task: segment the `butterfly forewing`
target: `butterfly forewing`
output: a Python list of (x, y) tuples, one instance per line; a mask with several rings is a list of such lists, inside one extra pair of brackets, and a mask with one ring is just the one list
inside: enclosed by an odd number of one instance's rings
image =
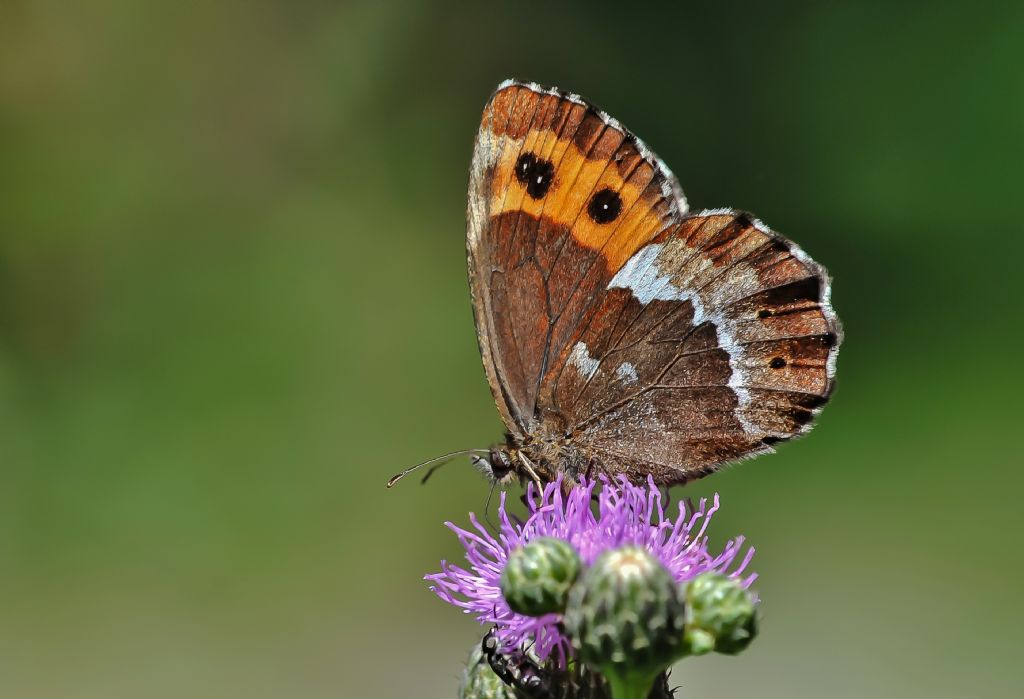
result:
[(511, 432), (527, 435), (535, 422), (542, 379), (617, 268), (637, 248), (673, 222), (686, 207), (673, 177), (630, 133), (576, 96), (511, 82), (499, 88), (485, 108), (473, 158), (469, 196), (468, 256), (475, 313), (484, 363), (499, 409)]

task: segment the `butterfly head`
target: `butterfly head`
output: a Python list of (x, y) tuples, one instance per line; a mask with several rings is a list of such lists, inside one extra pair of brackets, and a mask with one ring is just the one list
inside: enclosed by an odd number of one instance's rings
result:
[(519, 479), (520, 465), (516, 448), (503, 445), (497, 445), (490, 448), (486, 456), (478, 455), (472, 457), (473, 464), (489, 479), (495, 483), (503, 486), (511, 484)]
[(442, 466), (456, 457), (464, 455), (470, 456), (472, 463), (493, 483), (504, 487), (529, 478), (539, 482), (539, 478), (529, 457), (517, 446), (511, 435), (507, 435), (507, 443), (495, 445), (487, 449), (468, 449), (451, 452), (415, 465), (400, 472), (386, 482), (389, 489), (407, 475), (424, 467), (430, 466), (422, 478), (423, 484)]

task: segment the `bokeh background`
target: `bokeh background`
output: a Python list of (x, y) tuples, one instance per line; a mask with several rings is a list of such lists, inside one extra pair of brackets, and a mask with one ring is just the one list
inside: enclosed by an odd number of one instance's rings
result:
[(9, 0), (0, 5), (0, 697), (449, 697), (479, 627), (430, 595), (420, 577), (460, 551), (442, 523), (483, 507), (487, 484), (465, 464), (451, 465), (424, 488), (413, 481), (387, 492), (383, 482), (399, 468), (452, 449), (490, 445), (501, 433), (477, 354), (464, 269), (465, 188), (472, 141), (482, 104), (501, 78), (517, 76), (579, 91), (624, 121), (669, 162), (696, 208), (729, 205), (753, 211), (830, 267), (846, 334), (835, 398), (811, 437), (689, 487), (688, 494), (722, 493), (716, 537), (745, 532), (757, 546), (764, 619), (762, 637), (745, 656), (689, 660), (674, 675), (684, 697), (1019, 697), (1022, 557), (1021, 359), (1021, 159), (1024, 154), (1024, 8), (1018, 3), (731, 3), (728, 9), (675, 4), (644, 9), (608, 2), (491, 5), (413, 2), (169, 2)]

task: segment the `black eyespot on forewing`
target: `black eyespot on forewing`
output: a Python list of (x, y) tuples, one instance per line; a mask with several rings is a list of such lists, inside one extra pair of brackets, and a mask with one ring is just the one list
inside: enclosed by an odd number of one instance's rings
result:
[(527, 152), (520, 155), (515, 166), (515, 174), (516, 178), (520, 183), (526, 185), (529, 181), (529, 176), (533, 169), (537, 161), (536, 157), (532, 152)]
[(771, 359), (769, 363), (769, 366), (774, 369), (780, 369), (786, 366), (787, 363), (785, 359), (777, 356)]
[(554, 170), (553, 164), (549, 161), (545, 160), (539, 160), (536, 165), (531, 179), (526, 188), (528, 195), (535, 199), (539, 199), (545, 196), (549, 189), (553, 180)]
[(592, 220), (599, 224), (605, 224), (613, 221), (620, 215), (622, 207), (622, 200), (619, 194), (611, 189), (606, 188), (599, 191), (592, 197), (588, 206), (588, 214)]
[(528, 195), (534, 199), (539, 199), (545, 196), (551, 185), (554, 173), (554, 167), (551, 161), (539, 158), (531, 152), (522, 154), (517, 160), (515, 167), (515, 176), (518, 181), (525, 186)]

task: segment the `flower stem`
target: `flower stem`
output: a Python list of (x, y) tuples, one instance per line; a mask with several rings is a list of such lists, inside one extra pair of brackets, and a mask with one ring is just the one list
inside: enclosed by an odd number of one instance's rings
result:
[(612, 699), (648, 699), (655, 676), (651, 676), (635, 674), (623, 675), (616, 673), (605, 673), (610, 686)]

